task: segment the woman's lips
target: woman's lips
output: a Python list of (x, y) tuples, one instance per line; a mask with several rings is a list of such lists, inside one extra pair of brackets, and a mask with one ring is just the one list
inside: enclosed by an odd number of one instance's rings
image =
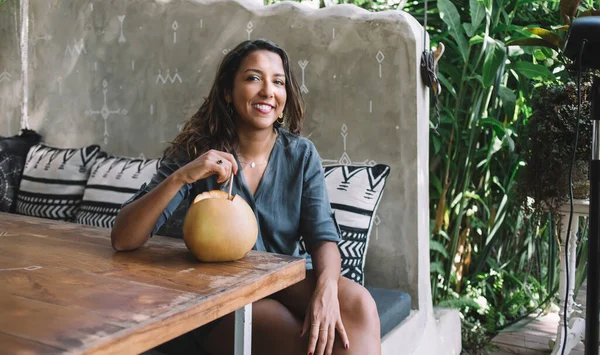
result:
[(252, 105), (252, 107), (259, 112), (263, 114), (267, 114), (272, 112), (274, 108), (272, 106), (264, 104), (256, 104)]

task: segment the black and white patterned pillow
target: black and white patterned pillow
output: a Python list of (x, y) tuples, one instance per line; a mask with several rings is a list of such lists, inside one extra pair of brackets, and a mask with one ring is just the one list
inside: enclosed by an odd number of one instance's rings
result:
[(97, 227), (112, 228), (116, 217), (122, 204), (138, 191), (141, 185), (150, 181), (160, 165), (160, 159), (138, 159), (123, 157), (115, 157), (111, 156), (97, 159), (92, 168), (85, 190), (82, 202), (76, 216), (76, 222)]
[(102, 155), (99, 145), (93, 145), (76, 149), (50, 147), (42, 144), (38, 144), (31, 147), (28, 153), (22, 177), (17, 195), (17, 207), (16, 212), (20, 214), (38, 217), (71, 221), (73, 220), (83, 196), (86, 183), (92, 166), (97, 156)]
[(23, 129), (20, 135), (16, 135), (11, 137), (0, 137), (0, 212), (14, 212), (16, 207), (16, 197), (27, 155), (30, 148), (41, 140), (41, 136), (32, 130)]
[[(342, 234), (338, 246), (342, 261), (342, 269), (341, 274), (359, 283), (364, 285), (364, 268), (367, 250), (375, 214), (382, 196), (390, 169), (389, 165), (380, 164), (372, 166), (360, 166), (344, 165), (328, 166), (324, 167), (326, 185), (331, 205)], [(300, 255), (306, 254), (306, 248), (301, 237), (300, 244)]]
[(16, 204), (14, 204), (23, 165), (24, 158), (9, 154), (5, 151), (0, 150), (0, 212), (12, 212)]

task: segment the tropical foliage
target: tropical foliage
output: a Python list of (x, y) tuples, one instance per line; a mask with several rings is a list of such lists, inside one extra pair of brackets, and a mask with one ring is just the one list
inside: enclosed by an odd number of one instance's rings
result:
[[(431, 283), (435, 303), (460, 309), (463, 320), (463, 347), (474, 353), (483, 347), (493, 334), (552, 302), (558, 287), (557, 218), (550, 213), (527, 214), (518, 187), (528, 151), (528, 126), (532, 111), (532, 100), (539, 87), (569, 82), (569, 76), (560, 50), (568, 24), (574, 17), (594, 13), (592, 5), (580, 6), (578, 0), (492, 0), (419, 0), (406, 3), (402, 8), (423, 24), (427, 7), (427, 28), (432, 46), (444, 43), (446, 51), (439, 63), (439, 79), (443, 88), (439, 97), (440, 121), (438, 125), (433, 109), (430, 139)], [(321, 0), (319, 6), (332, 6), (338, 3), (353, 3), (371, 11), (398, 10), (399, 1), (359, 0)], [(582, 223), (582, 248), (578, 252), (579, 257), (585, 255), (586, 231)], [(576, 275), (579, 286), (584, 274), (585, 259)]]

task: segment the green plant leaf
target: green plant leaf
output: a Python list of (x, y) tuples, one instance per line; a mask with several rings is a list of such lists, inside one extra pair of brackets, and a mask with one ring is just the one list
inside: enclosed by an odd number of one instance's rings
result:
[(443, 265), (441, 261), (438, 261), (430, 263), (430, 273), (435, 273), (441, 275), (445, 274), (444, 273)]
[(524, 39), (520, 39), (512, 40), (506, 43), (507, 46), (540, 46), (550, 48), (558, 51), (558, 47), (552, 43), (545, 40), (546, 39), (538, 38), (522, 38)]
[(438, 78), (441, 83), (451, 95), (455, 98), (456, 98), (456, 91), (455, 89), (446, 77), (441, 73), (442, 72), (438, 73)]
[(438, 0), (438, 5), (439, 15), (442, 20), (449, 26), (448, 30), (453, 37), (458, 47), (460, 53), (464, 61), (467, 62), (468, 46), (467, 41), (464, 35), (463, 28), (461, 25), (460, 15), (454, 4), (449, 0)]
[(483, 43), (484, 39), (485, 38), (479, 35), (474, 35), (473, 37), (469, 38), (469, 43), (471, 46)]
[(514, 152), (515, 148), (515, 143), (513, 139), (509, 135), (505, 135), (503, 139), (503, 143), (505, 143), (510, 153)]
[(501, 85), (498, 92), (498, 95), (501, 101), (508, 116), (511, 117), (513, 116), (517, 99), (516, 95), (512, 90), (505, 86)]
[(530, 62), (520, 61), (513, 64), (513, 69), (519, 73), (530, 79), (539, 80), (539, 79), (546, 80), (555, 80), (553, 75), (548, 68), (542, 65), (532, 63)]
[(485, 8), (481, 0), (470, 0), (469, 4), (470, 6), (471, 23), (469, 24), (465, 23), (465, 29), (468, 37), (472, 37), (485, 18)]
[(444, 301), (439, 302), (438, 306), (445, 307), (459, 308), (470, 307), (476, 309), (480, 307), (475, 301), (467, 296), (463, 296), (458, 299), (442, 300)]
[(462, 25), (464, 29), (467, 36), (467, 37), (472, 38), (474, 35), (477, 28), (475, 27), (470, 23), (463, 23)]
[(438, 6), (440, 14), (440, 18), (448, 25), (449, 31), (459, 29), (461, 26), (460, 16), (454, 4), (448, 0), (438, 0)]
[(439, 74), (444, 76), (448, 81), (449, 79), (454, 86), (456, 83), (460, 83), (461, 76), (461, 72), (457, 69), (455, 65), (454, 65), (448, 61), (443, 60), (438, 63), (439, 73)]
[[(443, 190), (442, 187), (441, 182), (438, 177), (434, 174), (430, 174), (430, 185), (433, 185), (439, 195), (441, 195)], [(432, 137), (435, 135), (431, 135)]]
[(543, 51), (541, 49), (537, 49), (533, 51), (533, 55), (536, 60), (538, 61), (542, 61), (546, 59), (547, 58)]
[(490, 126), (498, 128), (502, 133), (502, 137), (504, 135), (505, 129), (504, 125), (502, 123), (495, 119), (489, 118), (481, 118), (478, 123), (483, 127), (484, 126)]
[(600, 16), (600, 10), (594, 9), (590, 10), (587, 10), (580, 13), (578, 17), (595, 16)]
[(494, 154), (499, 151), (502, 147), (502, 140), (498, 139), (500, 138), (496, 136), (493, 137), (493, 142), (491, 148), (491, 153)]
[(534, 3), (536, 4), (539, 3), (539, 0), (518, 0), (516, 4), (517, 8), (518, 7), (522, 5)]
[(564, 42), (563, 38), (559, 35), (551, 31), (541, 28), (527, 28), (527, 31), (538, 36), (557, 47), (562, 48), (564, 44)]
[(462, 197), (462, 192), (459, 192), (454, 199), (450, 204), (450, 208), (453, 209), (455, 208), (457, 204), (461, 201)]
[(484, 88), (488, 88), (493, 85), (496, 78), (499, 70), (504, 62), (506, 58), (506, 50), (503, 43), (499, 41), (488, 38), (488, 44), (484, 61), (483, 68), (483, 79), (482, 79)]
[(436, 135), (432, 135), (431, 138), (432, 143), (434, 147), (434, 155), (437, 155), (439, 152), (441, 148), (441, 143), (442, 145), (440, 138)]
[(450, 241), (451, 239), (448, 235), (445, 230), (439, 229), (441, 230), (437, 233), (441, 236), (442, 236), (445, 240)]
[(509, 103), (515, 104), (516, 102), (516, 94), (510, 89), (505, 86), (500, 86), (499, 92), (499, 96), (504, 103)]
[(538, 49), (545, 53), (543, 54), (547, 57), (545, 58), (553, 58), (554, 56), (554, 51), (546, 47), (543, 47)]
[(430, 250), (435, 251), (436, 251), (441, 254), (446, 258), (449, 256), (445, 246), (441, 243), (435, 240), (430, 240)]

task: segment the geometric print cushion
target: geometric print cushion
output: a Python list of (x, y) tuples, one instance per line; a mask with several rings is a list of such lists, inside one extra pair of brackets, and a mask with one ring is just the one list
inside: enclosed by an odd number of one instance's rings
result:
[(82, 199), (86, 183), (94, 160), (101, 153), (99, 145), (91, 145), (86, 147), (71, 149), (55, 148), (40, 144), (32, 146), (28, 153), (22, 177), (17, 195), (17, 213), (31, 216), (62, 220), (73, 221), (78, 207)]
[(24, 160), (22, 157), (10, 154), (8, 152), (0, 150), (0, 212), (12, 212), (16, 204), (14, 202), (19, 183)]
[(16, 197), (27, 154), (30, 148), (41, 140), (41, 136), (32, 130), (23, 129), (20, 135), (16, 135), (11, 137), (0, 137), (0, 212), (15, 212), (16, 206)]
[(96, 159), (87, 182), (82, 202), (76, 214), (76, 222), (82, 224), (105, 228), (112, 228), (116, 217), (122, 204), (138, 191), (141, 185), (150, 181), (160, 165), (161, 159), (154, 159), (150, 160), (110, 156)]
[[(369, 241), (374, 218), (381, 199), (390, 170), (388, 165), (378, 164), (373, 166), (360, 166), (346, 165), (326, 166), (324, 170), (326, 186), (332, 209), (342, 234), (338, 246), (341, 256), (342, 266), (341, 275), (364, 285), (364, 268)], [(306, 253), (306, 249), (302, 240), (300, 246), (300, 254)]]

